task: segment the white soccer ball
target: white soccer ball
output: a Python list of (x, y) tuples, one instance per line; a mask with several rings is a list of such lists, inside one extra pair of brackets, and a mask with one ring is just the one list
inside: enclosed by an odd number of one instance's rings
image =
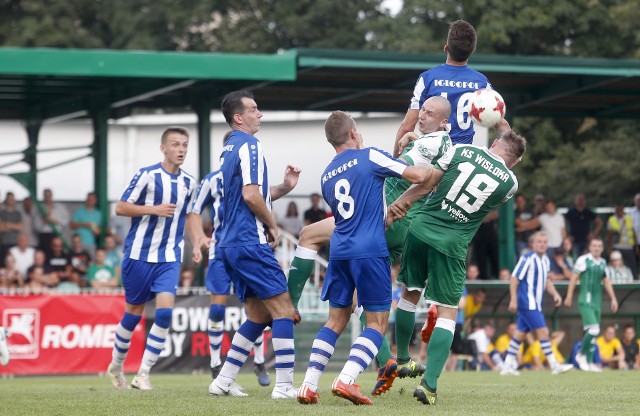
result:
[(503, 120), (506, 113), (506, 105), (501, 95), (493, 89), (479, 89), (476, 92), (472, 100), (469, 115), (474, 123), (486, 127), (493, 127), (502, 120)]

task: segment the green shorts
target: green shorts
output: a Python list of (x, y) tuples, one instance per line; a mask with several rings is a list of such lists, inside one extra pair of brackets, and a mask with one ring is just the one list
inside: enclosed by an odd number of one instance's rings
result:
[(433, 303), (457, 308), (465, 286), (466, 274), (466, 261), (450, 257), (440, 252), (411, 233), (408, 232), (404, 248), (400, 272), (398, 281), (404, 284), (408, 290), (421, 290), (426, 286), (425, 298)]
[(601, 309), (593, 306), (589, 304), (580, 304), (579, 302), (578, 307), (582, 320), (584, 330), (590, 327), (595, 326), (600, 324), (601, 316)]
[(410, 221), (401, 220), (395, 222), (386, 230), (385, 235), (386, 241), (390, 256), (389, 257), (389, 264), (393, 265), (399, 260), (402, 253)]

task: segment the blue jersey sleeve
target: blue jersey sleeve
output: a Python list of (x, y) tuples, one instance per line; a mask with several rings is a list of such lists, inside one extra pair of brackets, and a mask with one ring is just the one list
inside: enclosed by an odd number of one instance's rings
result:
[(240, 165), (243, 187), (250, 184), (257, 185), (262, 185), (263, 181), (263, 175), (265, 168), (264, 156), (263, 155), (261, 143), (256, 140), (251, 140), (243, 144), (238, 151), (238, 156), (240, 161)]
[(404, 161), (394, 158), (388, 153), (376, 148), (369, 148), (369, 160), (372, 166), (372, 171), (376, 176), (383, 177), (400, 177), (408, 165)]

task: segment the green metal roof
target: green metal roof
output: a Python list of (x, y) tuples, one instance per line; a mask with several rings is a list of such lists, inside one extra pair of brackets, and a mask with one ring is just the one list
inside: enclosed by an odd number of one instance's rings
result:
[[(242, 88), (252, 89), (262, 110), (333, 110), (401, 112), (406, 110), (418, 73), (444, 62), (444, 53), (415, 54), (371, 51), (299, 49), (271, 55), (246, 54), (128, 51), (0, 48), (0, 119), (65, 119), (87, 116), (93, 108), (106, 104), (111, 107), (113, 119), (126, 116), (136, 109), (184, 110), (196, 101), (209, 100), (217, 106), (221, 97), (229, 91)], [(591, 58), (487, 55), (474, 54), (469, 62), (472, 67), (484, 73), (503, 96), (512, 115), (533, 115), (563, 117), (606, 117), (629, 118), (636, 117), (640, 108), (640, 61)]]

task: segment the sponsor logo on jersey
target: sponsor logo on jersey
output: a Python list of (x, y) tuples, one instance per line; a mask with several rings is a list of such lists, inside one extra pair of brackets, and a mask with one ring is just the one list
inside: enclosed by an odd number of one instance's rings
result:
[(444, 199), (441, 203), (441, 209), (446, 211), (448, 215), (452, 218), (457, 222), (459, 222), (464, 223), (469, 222), (469, 218), (464, 214), (462, 210), (456, 208), (448, 204), (447, 204)]
[(326, 173), (322, 178), (322, 182), (323, 184), (328, 180), (346, 171), (346, 170), (355, 166), (358, 164), (358, 160), (355, 158), (334, 169)]
[(450, 80), (437, 79), (433, 81), (434, 86), (441, 87), (450, 87), (463, 89), (467, 90), (471, 89), (472, 90), (476, 90), (481, 88), (479, 83), (477, 82), (458, 81)]

